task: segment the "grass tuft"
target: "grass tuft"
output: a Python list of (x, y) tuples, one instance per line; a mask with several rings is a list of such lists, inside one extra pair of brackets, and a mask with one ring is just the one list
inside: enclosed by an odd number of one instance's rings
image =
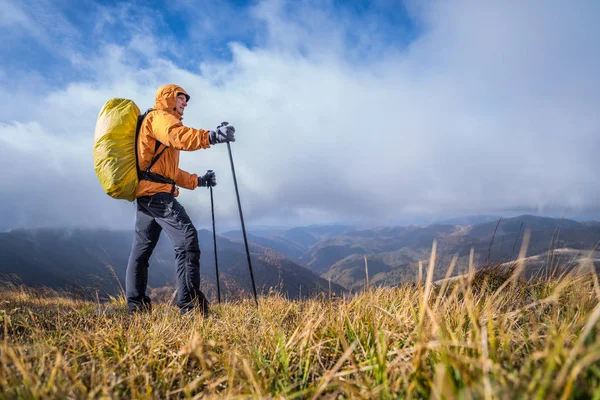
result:
[(424, 284), (408, 284), (393, 288), (370, 287), (350, 298), (325, 297), (294, 302), (275, 293), (260, 299), (258, 311), (251, 300), (214, 305), (208, 319), (196, 313), (181, 315), (170, 303), (156, 303), (152, 314), (128, 316), (122, 295), (103, 303), (74, 299), (60, 293), (14, 286), (0, 292), (0, 398), (8, 398), (238, 398), (446, 398), (600, 398), (600, 308), (597, 278), (587, 273), (533, 281), (521, 280), (516, 267), (490, 266), (440, 285), (432, 283), (435, 244)]

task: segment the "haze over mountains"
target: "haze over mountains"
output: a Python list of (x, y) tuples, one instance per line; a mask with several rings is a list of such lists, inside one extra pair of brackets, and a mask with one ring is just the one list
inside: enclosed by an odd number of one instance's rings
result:
[[(34, 286), (45, 286), (88, 294), (98, 290), (100, 296), (118, 293), (125, 280), (125, 272), (133, 236), (131, 232), (122, 231), (90, 230), (39, 229), (35, 230), (17, 230), (0, 234), (0, 273), (6, 279)], [(329, 291), (329, 282), (317, 276), (309, 270), (298, 265), (277, 251), (252, 243), (251, 248), (253, 268), (258, 291), (266, 292), (273, 287), (289, 297), (308, 296)], [(221, 289), (224, 296), (235, 297), (253, 292), (243, 243), (234, 242), (223, 236), (218, 236), (217, 240)], [(154, 288), (175, 284), (175, 262), (173, 249), (167, 236), (163, 233), (150, 261), (149, 276), (149, 286)], [(212, 232), (200, 229), (202, 287), (209, 297), (216, 297), (216, 279)], [(333, 283), (330, 290), (339, 293), (343, 288)]]
[[(525, 215), (502, 220), (489, 216), (450, 220), (443, 223), (424, 226), (405, 226), (364, 229), (344, 225), (298, 227), (290, 229), (250, 229), (249, 237), (257, 289), (263, 293), (277, 289), (291, 298), (310, 296), (322, 293), (361, 289), (365, 283), (365, 256), (368, 263), (370, 283), (376, 285), (393, 285), (417, 279), (420, 261), (428, 263), (433, 241), (437, 242), (438, 262), (433, 276), (437, 279), (443, 278), (454, 254), (460, 257), (455, 275), (466, 271), (470, 252), (473, 248), (475, 265), (492, 264), (514, 260), (518, 253), (526, 230), (531, 232), (527, 254), (530, 258), (529, 276), (558, 264), (562, 268), (573, 268), (578, 264), (571, 262), (591, 253), (592, 265), (599, 265), (592, 251), (600, 239), (600, 222), (583, 222)], [(17, 230), (0, 234), (0, 273), (7, 279), (17, 279), (27, 285), (44, 286), (89, 292), (96, 290), (102, 295), (117, 293), (123, 281), (133, 234), (127, 231), (39, 229), (35, 230)], [(241, 231), (230, 231), (218, 236), (217, 242), (222, 291), (229, 299), (251, 294), (251, 285)], [(155, 288), (173, 284), (175, 277), (174, 254), (167, 236), (162, 235), (151, 261), (148, 284)], [(202, 287), (212, 299), (216, 297), (214, 256), (211, 231), (200, 230)], [(549, 254), (549, 249), (564, 249)]]

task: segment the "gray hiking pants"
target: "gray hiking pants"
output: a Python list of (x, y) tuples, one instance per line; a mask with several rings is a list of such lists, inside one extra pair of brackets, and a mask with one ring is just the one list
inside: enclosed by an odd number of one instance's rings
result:
[(148, 275), (149, 259), (158, 241), (161, 231), (165, 230), (172, 242), (175, 252), (178, 288), (177, 305), (184, 312), (198, 306), (204, 312), (208, 312), (208, 303), (200, 288), (200, 273), (199, 268), (200, 252), (197, 232), (185, 210), (171, 193), (159, 193), (152, 196), (141, 197), (137, 199), (137, 209), (134, 240), (126, 272), (126, 293), (129, 310), (133, 312), (145, 307), (150, 308), (150, 299), (146, 294)]

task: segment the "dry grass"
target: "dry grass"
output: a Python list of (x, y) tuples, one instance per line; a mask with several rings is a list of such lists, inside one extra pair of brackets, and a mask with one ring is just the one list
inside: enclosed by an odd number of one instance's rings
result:
[[(258, 311), (251, 300), (214, 306), (209, 319), (194, 314), (183, 316), (167, 304), (158, 304), (151, 315), (127, 316), (123, 297), (108, 303), (95, 303), (16, 288), (0, 292), (0, 398), (178, 398), (195, 397), (218, 398), (476, 398), (600, 398), (600, 337), (598, 330), (600, 289), (595, 275), (569, 275), (550, 280), (523, 282), (517, 275), (476, 273), (437, 285), (431, 284), (432, 267), (428, 269), (424, 284), (412, 284), (394, 288), (373, 288), (349, 299), (317, 299), (294, 302), (275, 295), (261, 298)], [(435, 265), (435, 250), (430, 263)]]

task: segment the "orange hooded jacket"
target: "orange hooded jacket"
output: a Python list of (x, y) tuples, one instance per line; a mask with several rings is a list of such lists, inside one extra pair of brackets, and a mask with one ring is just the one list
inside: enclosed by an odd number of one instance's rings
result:
[[(177, 186), (192, 190), (196, 188), (198, 183), (198, 176), (179, 169), (179, 150), (190, 151), (210, 147), (208, 130), (188, 128), (181, 123), (182, 117), (176, 110), (176, 98), (178, 94), (182, 93), (189, 97), (186, 91), (174, 84), (168, 84), (158, 89), (155, 98), (154, 110), (147, 115), (141, 126), (137, 145), (138, 153), (138, 162), (140, 170), (144, 171), (150, 164), (155, 154), (160, 152), (166, 147), (150, 171), (161, 175), (174, 181)], [(144, 180), (140, 180), (136, 192), (136, 198), (153, 195), (162, 192), (170, 193), (173, 185)], [(157, 140), (162, 143), (155, 153)], [(174, 196), (178, 196), (179, 190), (175, 188)]]

